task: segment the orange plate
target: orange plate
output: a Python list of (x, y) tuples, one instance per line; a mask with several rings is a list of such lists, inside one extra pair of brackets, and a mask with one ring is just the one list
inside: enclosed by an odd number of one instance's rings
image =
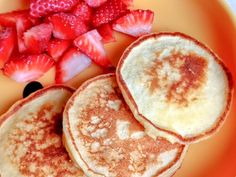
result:
[[(210, 47), (221, 57), (232, 73), (235, 81), (236, 75), (236, 23), (233, 19), (233, 16), (228, 9), (222, 0), (215, 0), (213, 1), (203, 0), (134, 0), (135, 4), (133, 8), (152, 9), (155, 13), (154, 31), (177, 31), (185, 33), (192, 36), (206, 44)], [(222, 129), (213, 137), (208, 140), (192, 145), (191, 146), (184, 160), (182, 167), (175, 175), (175, 177), (236, 177), (236, 100), (236, 95), (235, 93), (231, 110), (231, 111)], [(9, 108), (9, 106), (22, 96), (22, 91), (25, 85), (26, 84), (20, 84), (7, 78), (0, 73), (0, 115)], [(130, 44), (134, 39), (118, 33), (116, 32), (117, 42), (105, 45), (105, 47), (110, 58), (114, 64), (117, 64), (118, 60), (126, 46)], [(82, 82), (91, 77), (102, 73), (102, 70), (98, 67), (94, 65), (66, 84), (77, 88)], [(0, 0), (0, 12), (5, 12), (16, 9), (27, 7), (28, 0)], [(40, 79), (40, 82), (46, 85), (53, 83), (54, 77), (54, 69), (51, 69), (45, 76)]]

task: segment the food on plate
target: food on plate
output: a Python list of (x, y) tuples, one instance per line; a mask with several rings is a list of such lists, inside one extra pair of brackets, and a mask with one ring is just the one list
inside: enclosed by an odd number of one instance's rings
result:
[[(181, 33), (162, 32), (150, 34), (153, 29), (153, 23), (157, 24), (155, 15), (150, 4), (147, 6), (137, 1), (133, 4), (133, 0), (26, 0), (25, 5), (29, 5), (26, 10), (22, 10), (0, 13), (0, 72), (2, 81), (8, 88), (8, 82), (17, 86), (13, 94), (6, 98), (7, 102), (17, 96), (20, 89), (24, 86), (23, 99), (14, 104), (7, 112), (0, 117), (0, 177), (47, 176), (83, 177), (87, 176), (120, 177), (148, 177), (153, 176), (166, 177), (173, 176), (180, 167), (190, 144), (198, 142), (211, 136), (217, 132), (223, 124), (229, 111), (232, 99), (232, 78), (230, 73), (218, 56), (202, 43), (191, 37)], [(56, 84), (78, 85), (91, 74), (100, 72), (107, 73), (116, 70), (116, 74), (101, 75), (85, 82), (72, 96), (74, 90), (66, 86), (60, 85), (55, 85), (43, 89), (43, 85), (38, 82)], [(168, 16), (160, 10), (160, 18), (165, 17), (159, 22), (163, 25), (157, 29), (170, 28), (166, 24)], [(140, 38), (126, 49), (119, 61), (116, 60), (123, 48), (136, 38)], [(172, 18), (172, 27), (177, 27)], [(90, 67), (92, 71), (82, 72)], [(99, 66), (89, 67), (92, 63)], [(118, 68), (112, 65), (118, 62)], [(81, 73), (81, 77), (73, 78)], [(41, 77), (50, 70), (45, 77)], [(50, 76), (54, 77), (53, 83)]]
[(111, 67), (111, 64), (108, 58), (107, 57), (105, 50), (102, 43), (102, 38), (100, 34), (99, 34), (97, 30), (92, 30), (82, 35), (77, 37), (74, 41), (74, 45), (81, 51), (85, 53), (87, 55), (97, 64), (104, 67)]
[(57, 61), (65, 52), (68, 49), (71, 44), (72, 43), (68, 40), (56, 39), (51, 39), (48, 44), (47, 48), (47, 52), (53, 59)]
[(93, 15), (92, 22), (95, 27), (99, 26), (103, 24), (106, 24), (113, 21), (114, 20), (124, 15), (129, 12), (127, 5), (126, 5), (121, 1), (123, 0), (109, 0), (96, 9)]
[(53, 35), (55, 38), (68, 40), (72, 40), (76, 38), (78, 36), (88, 31), (88, 27), (87, 26), (82, 19), (79, 18), (81, 17), (78, 17), (72, 14), (68, 13), (56, 13), (58, 14), (53, 14), (53, 15), (49, 17), (49, 21), (52, 23), (53, 27)]
[(29, 20), (32, 24), (36, 24), (40, 22), (39, 21), (38, 19), (31, 16), (30, 17), (29, 10), (17, 10), (15, 11), (14, 11), (3, 13), (0, 14), (0, 26), (11, 27), (15, 27), (16, 25), (16, 21), (20, 19), (23, 20), (23, 18), (26, 22), (27, 21)]
[(50, 69), (54, 66), (55, 62), (52, 58), (45, 54), (39, 54), (35, 55), (22, 55), (11, 58), (5, 63), (3, 70), (3, 74), (14, 80), (18, 82), (27, 82), (38, 79), (42, 76)]
[(100, 6), (107, 1), (109, 0), (85, 0), (86, 3), (91, 7), (99, 7)]
[(34, 54), (39, 54), (44, 52), (47, 50), (47, 46), (51, 38), (53, 28), (51, 24), (43, 23), (40, 24), (35, 26), (29, 29), (25, 32), (24, 33), (23, 37), (24, 41), (24, 44), (27, 49), (27, 52)]
[(209, 49), (204, 45), (196, 40), (186, 35), (179, 33), (161, 33), (143, 36), (127, 48), (123, 54), (117, 68), (117, 79), (119, 86), (126, 101), (133, 113), (136, 119), (144, 125), (148, 129), (154, 128), (168, 132), (175, 136), (181, 141), (185, 143), (194, 142), (204, 139), (215, 133), (222, 125), (229, 110), (232, 92), (232, 79), (229, 72), (221, 60)]
[(53, 13), (59, 12), (63, 12), (71, 10), (79, 1), (77, 0), (31, 0), (30, 3), (30, 15), (34, 17), (41, 17), (46, 16)]
[[(52, 57), (55, 61), (57, 66), (61, 65), (58, 61), (62, 62), (65, 53), (69, 51), (73, 43), (79, 50), (90, 58), (95, 63), (106, 70), (114, 66), (112, 66), (105, 49), (104, 44), (114, 42), (116, 42), (114, 30), (121, 32), (125, 34), (137, 37), (144, 34), (150, 33), (152, 28), (153, 18), (154, 13), (150, 10), (137, 10), (130, 11), (129, 8), (133, 5), (133, 0), (88, 0), (84, 1), (72, 0), (30, 0), (29, 9), (2, 13), (0, 15), (0, 30), (11, 29), (12, 30), (7, 39), (1, 39), (0, 42), (0, 68), (4, 69), (4, 65), (8, 60), (10, 58), (21, 58), (31, 54), (44, 55), (46, 53)], [(59, 83), (64, 82), (65, 82), (75, 74), (79, 74), (78, 70), (85, 69), (84, 63), (78, 63), (85, 60), (74, 60), (78, 69), (74, 71), (70, 71), (70, 75), (66, 80), (62, 79)], [(28, 77), (28, 79), (13, 79), (18, 82), (29, 82), (40, 78), (43, 74), (37, 75), (37, 77)], [(65, 70), (73, 70), (76, 66), (68, 65), (72, 67)], [(26, 71), (34, 73), (34, 71), (28, 71), (33, 67), (29, 67)], [(58, 76), (55, 77), (55, 82), (58, 82)], [(138, 21), (135, 25), (132, 20)], [(128, 21), (133, 22), (129, 25)], [(10, 76), (8, 73), (4, 75)], [(19, 78), (20, 76), (13, 76)]]
[(87, 68), (91, 65), (91, 59), (86, 55), (75, 48), (71, 48), (66, 52), (62, 58), (57, 62), (56, 67), (56, 83), (64, 83), (68, 81), (75, 76)]
[(91, 19), (92, 21), (93, 12), (93, 8), (92, 8), (87, 4), (83, 1), (79, 1), (75, 8), (73, 9), (72, 13), (76, 16), (77, 16), (84, 21), (90, 23)]
[(34, 176), (56, 176), (81, 177), (85, 175), (70, 159), (65, 149), (62, 144), (62, 111), (68, 99), (73, 92), (73, 89), (65, 86), (52, 86), (36, 92), (24, 99), (17, 102), (4, 114), (0, 118), (0, 159), (1, 157), (0, 166), (0, 177), (11, 177), (15, 176), (19, 177)]
[(140, 10), (134, 10), (127, 14), (123, 16), (118, 19), (113, 23), (112, 28), (117, 31), (120, 32), (130, 35), (134, 37), (139, 37), (143, 35), (148, 34), (151, 32), (154, 18), (154, 13), (150, 10), (142, 10), (138, 9)]
[(7, 27), (9, 28), (6, 28), (0, 29), (0, 68), (2, 68), (6, 62), (10, 57), (13, 51), (16, 41), (16, 37), (15, 32), (13, 28)]
[(135, 0), (122, 0), (122, 2), (128, 6), (129, 8), (129, 6), (133, 6), (133, 1)]
[(172, 176), (180, 166), (187, 148), (185, 145), (178, 143), (171, 143), (164, 137), (160, 137), (152, 138), (144, 132), (144, 127), (135, 119), (124, 101), (117, 84), (114, 74), (106, 74), (94, 78), (84, 83), (72, 96), (67, 103), (63, 115), (63, 142), (72, 159), (81, 167), (86, 175), (92, 177), (101, 176), (105, 176), (109, 177), (114, 176), (166, 176)]
[(114, 33), (110, 24), (104, 24), (100, 26), (97, 28), (97, 29), (99, 33), (102, 37), (102, 41), (105, 45), (105, 43), (115, 42), (116, 40), (114, 34)]

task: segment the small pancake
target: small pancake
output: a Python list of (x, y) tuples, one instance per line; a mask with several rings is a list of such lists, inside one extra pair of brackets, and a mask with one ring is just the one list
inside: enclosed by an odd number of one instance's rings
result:
[(154, 139), (145, 134), (143, 127), (133, 116), (123, 99), (117, 84), (114, 74), (108, 74), (99, 76), (88, 81), (79, 88), (68, 101), (63, 114), (63, 123), (64, 143), (69, 153), (75, 161), (83, 170), (87, 176), (96, 177), (104, 176), (109, 177), (133, 177), (165, 176), (165, 177), (173, 175), (180, 166), (184, 156), (187, 147), (178, 143), (172, 143), (162, 137), (158, 137)]
[(73, 92), (73, 89), (65, 86), (53, 86), (37, 91), (26, 98), (15, 103), (5, 114), (0, 117), (0, 177), (47, 177), (57, 177), (61, 176), (71, 177), (81, 177), (85, 175), (70, 159), (68, 154), (62, 144), (62, 112), (67, 101)]
[(220, 59), (207, 47), (196, 40), (184, 34), (178, 33), (162, 33), (156, 34), (154, 33), (140, 38), (128, 47), (123, 54), (117, 68), (117, 81), (119, 86), (126, 101), (137, 120), (144, 125), (147, 130), (155, 128), (170, 133), (178, 138), (182, 142), (187, 143), (199, 141), (208, 137), (217, 131), (221, 126), (225, 118), (230, 106), (232, 93), (232, 79), (230, 73)]

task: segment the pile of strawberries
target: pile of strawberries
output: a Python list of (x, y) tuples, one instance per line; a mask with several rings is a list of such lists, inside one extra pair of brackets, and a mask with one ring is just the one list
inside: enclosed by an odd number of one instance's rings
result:
[(0, 67), (5, 75), (13, 79), (18, 82), (28, 82), (39, 78), (52, 67), (56, 65), (56, 83), (64, 83), (88, 67), (93, 62), (105, 68), (111, 67), (111, 63), (107, 57), (104, 47), (105, 43), (116, 41), (113, 34), (113, 30), (137, 37), (151, 32), (152, 25), (154, 17), (154, 13), (149, 10), (130, 10), (129, 7), (133, 4), (132, 0), (39, 0), (31, 0), (30, 7), (28, 10), (23, 10), (0, 14)]

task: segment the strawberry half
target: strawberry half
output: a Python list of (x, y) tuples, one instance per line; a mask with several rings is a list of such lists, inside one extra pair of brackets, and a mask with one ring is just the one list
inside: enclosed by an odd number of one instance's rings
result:
[(50, 24), (42, 23), (42, 24), (35, 26), (31, 28), (24, 33), (24, 41), (26, 48), (27, 46), (27, 51), (33, 54), (38, 54), (43, 52), (47, 49), (47, 45), (51, 37), (52, 31), (52, 25)]
[(14, 11), (5, 13), (1, 13), (0, 16), (0, 25), (10, 27), (15, 27), (16, 23), (17, 20), (20, 19), (25, 18), (23, 19), (28, 19), (33, 24), (37, 24), (39, 21), (39, 19), (32, 18), (29, 14), (29, 10), (17, 10), (19, 11)]
[(85, 0), (86, 3), (91, 7), (98, 7), (102, 4), (106, 2), (108, 0)]
[(11, 55), (11, 54), (13, 51), (16, 41), (16, 37), (15, 30), (12, 28), (3, 28), (0, 32), (0, 68), (2, 68), (4, 64), (9, 58)]
[(54, 61), (52, 58), (44, 54), (39, 54), (41, 55), (22, 55), (16, 58), (13, 58), (9, 60), (8, 61), (4, 66), (3, 71), (4, 74), (14, 80), (18, 82), (26, 82), (36, 80), (39, 78), (53, 66), (55, 62)]
[(127, 5), (126, 5), (121, 1), (123, 0), (109, 0), (103, 4), (95, 10), (95, 12), (93, 16), (92, 22), (95, 27), (99, 26), (103, 24), (105, 24), (117, 19), (118, 18), (123, 15), (129, 12), (128, 8), (127, 10)]
[(110, 24), (104, 24), (99, 27), (97, 29), (99, 33), (102, 37), (102, 42), (104, 43), (115, 42), (116, 40), (114, 36), (112, 28)]
[(42, 17), (48, 15), (52, 13), (59, 12), (63, 12), (71, 10), (78, 2), (78, 0), (31, 0), (30, 7), (30, 12), (31, 16), (36, 17)]
[(112, 28), (117, 31), (120, 32), (136, 37), (142, 36), (142, 35), (150, 33), (152, 29), (152, 26), (154, 18), (154, 14), (152, 11), (148, 10), (136, 10), (132, 11), (128, 14), (120, 18), (113, 23)]
[(76, 49), (74, 48), (72, 48), (68, 50), (61, 59), (57, 62), (56, 67), (56, 83), (64, 83), (68, 81), (75, 76), (90, 66), (91, 62), (90, 58), (86, 55), (82, 53)]
[(18, 47), (19, 52), (21, 52), (21, 53), (26, 51), (27, 50), (27, 46), (26, 48), (23, 37), (24, 36), (24, 32), (25, 32), (31, 27), (32, 27), (33, 24), (32, 23), (28, 18), (22, 17), (21, 18), (17, 18), (16, 21), (16, 29), (17, 33)]
[(92, 15), (93, 11), (91, 7), (87, 5), (84, 1), (80, 1), (76, 6), (73, 11), (73, 13), (76, 17), (77, 16), (83, 20), (83, 21), (88, 22), (92, 19)]
[(53, 24), (53, 34), (55, 38), (62, 39), (74, 39), (78, 36), (86, 32), (87, 32), (88, 28), (85, 24), (80, 18), (72, 14), (66, 13), (57, 13), (59, 14), (55, 14), (49, 17), (49, 21)]
[(55, 39), (51, 39), (53, 40), (50, 40), (48, 44), (47, 51), (50, 56), (56, 60), (63, 55), (63, 54), (69, 47), (71, 45), (71, 41), (65, 40)]
[(112, 66), (106, 55), (106, 53), (103, 45), (101, 41), (102, 39), (102, 38), (98, 32), (96, 31), (98, 30), (92, 30), (78, 37), (74, 40), (74, 45), (78, 47), (79, 49), (80, 50), (90, 57), (94, 62), (101, 66), (108, 67)]
[(24, 43), (23, 37), (23, 33), (33, 25), (38, 24), (40, 20), (35, 18), (32, 18), (29, 14), (29, 10), (20, 10), (18, 11), (14, 11), (6, 13), (0, 14), (0, 25), (5, 26), (15, 27), (16, 29), (17, 34), (18, 48), (19, 52), (24, 52), (26, 51), (26, 47)]

